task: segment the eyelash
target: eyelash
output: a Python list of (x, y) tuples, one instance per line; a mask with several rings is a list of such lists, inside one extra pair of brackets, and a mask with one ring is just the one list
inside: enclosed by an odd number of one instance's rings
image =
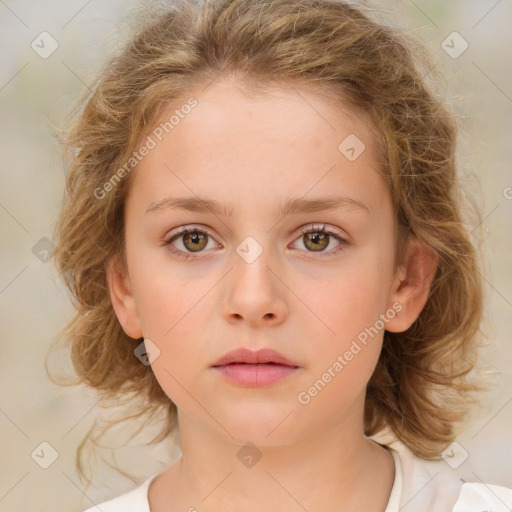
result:
[[(349, 242), (339, 234), (333, 231), (328, 229), (323, 225), (311, 225), (301, 228), (299, 237), (296, 240), (308, 233), (315, 233), (322, 232), (327, 234), (336, 239), (339, 243), (339, 245), (329, 251), (305, 251), (311, 253), (320, 255), (321, 258), (331, 257), (337, 254), (345, 246), (349, 245)], [(188, 253), (173, 247), (171, 243), (188, 233), (199, 233), (204, 234), (213, 239), (213, 237), (205, 228), (193, 227), (182, 227), (177, 233), (173, 233), (171, 236), (164, 240), (164, 243), (172, 253), (186, 260), (194, 258), (193, 253)], [(199, 253), (204, 251), (196, 251)]]

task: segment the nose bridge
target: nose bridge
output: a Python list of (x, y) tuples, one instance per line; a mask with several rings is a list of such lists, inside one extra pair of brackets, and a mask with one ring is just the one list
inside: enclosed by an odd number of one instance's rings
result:
[(269, 270), (276, 261), (267, 238), (264, 241), (260, 235), (261, 244), (254, 236), (247, 236), (236, 248), (236, 254), (233, 254), (233, 262), (235, 267), (234, 278), (235, 284), (240, 284), (242, 289), (245, 289), (249, 293), (252, 291), (256, 292), (260, 298), (262, 293), (273, 295), (276, 291), (273, 282), (275, 275)]
[(261, 244), (254, 236), (248, 236), (236, 247), (236, 251), (232, 254), (234, 268), (231, 277), (228, 295), (225, 299), (225, 313), (230, 320), (235, 318), (244, 320), (254, 323), (271, 320), (275, 323), (283, 320), (287, 312), (286, 295), (285, 288), (278, 277), (279, 264), (268, 237), (264, 241), (260, 235)]

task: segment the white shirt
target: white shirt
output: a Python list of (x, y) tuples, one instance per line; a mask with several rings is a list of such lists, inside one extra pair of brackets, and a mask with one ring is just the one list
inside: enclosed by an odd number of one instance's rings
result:
[[(385, 444), (393, 456), (395, 464), (395, 477), (388, 504), (384, 512), (512, 512), (512, 490), (504, 487), (479, 483), (466, 483), (443, 461), (427, 461), (416, 456), (400, 441), (395, 440)], [(83, 512), (149, 512), (148, 491), (152, 480), (156, 478), (157, 474), (151, 477), (135, 489), (118, 497), (88, 509)], [(371, 440), (378, 439), (374, 435)]]

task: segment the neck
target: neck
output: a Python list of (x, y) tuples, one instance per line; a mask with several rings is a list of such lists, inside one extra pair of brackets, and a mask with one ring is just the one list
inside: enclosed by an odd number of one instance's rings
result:
[(247, 512), (268, 511), (312, 511), (326, 509), (339, 509), (342, 502), (344, 510), (372, 512), (382, 512), (386, 507), (394, 478), (394, 462), (389, 452), (364, 436), (362, 422), (354, 422), (351, 417), (342, 421), (338, 418), (319, 432), (314, 432), (285, 443), (272, 433), (255, 446), (231, 439), (225, 432), (217, 434), (207, 431), (183, 412), (178, 415), (182, 456), (159, 477), (150, 496), (153, 512), (181, 510), (222, 510), (227, 512), (242, 510)]

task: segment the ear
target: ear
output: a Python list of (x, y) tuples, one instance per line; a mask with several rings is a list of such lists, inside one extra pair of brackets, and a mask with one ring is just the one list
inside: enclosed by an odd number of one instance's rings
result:
[(141, 324), (128, 273), (125, 264), (119, 261), (119, 257), (115, 256), (110, 259), (106, 264), (106, 271), (111, 301), (117, 317), (125, 333), (132, 338), (137, 339), (143, 337)]
[(408, 329), (419, 316), (427, 301), (430, 291), (431, 285), (437, 270), (438, 256), (433, 248), (411, 236), (408, 243), (405, 260), (398, 270), (392, 285), (389, 305), (399, 303), (402, 309), (397, 309), (397, 315), (386, 324), (386, 330), (392, 332), (402, 332)]

